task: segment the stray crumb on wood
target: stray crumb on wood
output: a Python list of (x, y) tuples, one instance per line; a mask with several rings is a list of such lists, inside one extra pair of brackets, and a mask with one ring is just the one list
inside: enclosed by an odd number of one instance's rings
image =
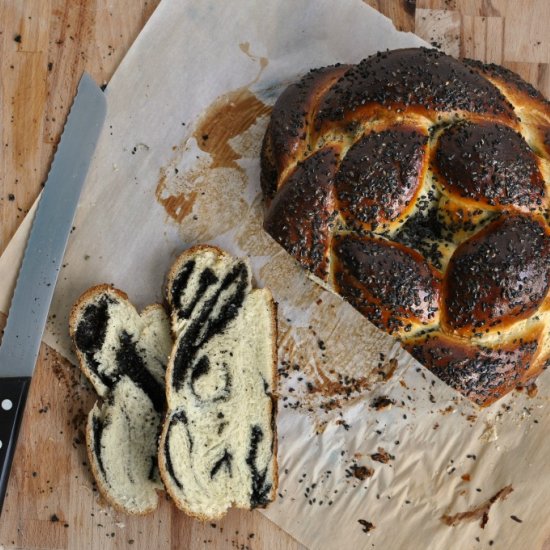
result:
[(480, 520), (480, 527), (483, 529), (488, 522), (490, 509), (495, 502), (499, 500), (504, 500), (513, 490), (512, 485), (507, 485), (490, 498), (471, 510), (465, 512), (461, 512), (453, 515), (444, 515), (440, 518), (443, 523), (450, 526), (455, 526), (460, 523)]

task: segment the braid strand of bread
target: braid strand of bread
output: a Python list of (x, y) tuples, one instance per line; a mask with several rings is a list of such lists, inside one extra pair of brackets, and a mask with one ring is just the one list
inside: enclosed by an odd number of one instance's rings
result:
[(411, 354), (446, 383), (483, 407), (539, 374), (550, 358), (550, 233), (548, 213), (550, 170), (550, 104), (541, 94), (508, 69), (471, 60), (459, 61), (436, 50), (413, 48), (378, 53), (354, 65), (338, 65), (314, 70), (285, 90), (276, 103), (264, 139), (261, 156), (261, 184), (267, 208), (263, 227), (323, 285), (342, 296), (379, 328), (397, 337)]

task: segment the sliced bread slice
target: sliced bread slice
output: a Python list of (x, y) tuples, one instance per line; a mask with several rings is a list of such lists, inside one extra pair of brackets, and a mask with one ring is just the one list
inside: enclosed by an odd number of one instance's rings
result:
[(123, 292), (107, 285), (100, 285), (90, 289), (81, 296), (73, 308), (70, 318), (70, 333), (74, 342), (81, 369), (102, 399), (103, 404), (96, 403), (89, 415), (86, 433), (87, 449), (93, 475), (102, 494), (113, 507), (130, 514), (143, 514), (153, 511), (158, 505), (158, 491), (163, 489), (158, 473), (157, 458), (157, 443), (165, 408), (165, 370), (172, 343), (169, 319), (161, 305), (156, 304), (148, 307), (139, 314)]
[(278, 480), (277, 469), (276, 408), (276, 307), (268, 289), (253, 290), (251, 286), (251, 271), (247, 260), (234, 258), (216, 247), (199, 246), (186, 251), (177, 259), (168, 276), (167, 297), (172, 310), (172, 326), (176, 339), (167, 370), (166, 385), (168, 408), (159, 446), (159, 467), (165, 487), (177, 506), (188, 514), (204, 520), (222, 517), (231, 505), (246, 509), (265, 506), (275, 498)]

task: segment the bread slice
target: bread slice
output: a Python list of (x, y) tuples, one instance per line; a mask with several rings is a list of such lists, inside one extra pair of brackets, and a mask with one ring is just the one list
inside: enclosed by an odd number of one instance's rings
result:
[(88, 417), (86, 440), (91, 469), (100, 491), (112, 506), (129, 514), (143, 514), (153, 511), (158, 505), (158, 490), (162, 490), (157, 463), (157, 443), (165, 408), (165, 370), (172, 343), (169, 319), (161, 305), (148, 306), (140, 315), (123, 292), (107, 285), (100, 285), (90, 289), (81, 296), (73, 308), (70, 318), (70, 333), (75, 345), (81, 368), (104, 403), (96, 403)]
[(168, 276), (167, 295), (172, 311), (172, 328), (177, 338), (169, 361), (166, 379), (168, 410), (159, 445), (159, 467), (164, 485), (177, 506), (188, 514), (204, 520), (221, 518), (231, 505), (246, 509), (265, 506), (275, 498), (278, 480), (277, 471), (276, 410), (276, 307), (268, 289), (252, 290), (250, 266), (246, 260), (234, 258), (216, 247), (198, 246), (186, 251), (177, 259)]

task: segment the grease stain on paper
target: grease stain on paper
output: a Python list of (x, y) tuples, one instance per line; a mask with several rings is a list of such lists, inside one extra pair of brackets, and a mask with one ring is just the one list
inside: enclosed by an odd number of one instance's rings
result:
[[(244, 53), (259, 63), (259, 72), (249, 84), (218, 97), (204, 112), (195, 125), (193, 133), (174, 148), (175, 154), (171, 162), (161, 169), (155, 193), (156, 199), (164, 208), (169, 217), (179, 224), (181, 238), (186, 242), (210, 240), (242, 223), (250, 207), (244, 197), (248, 182), (247, 173), (237, 161), (258, 157), (271, 107), (262, 102), (248, 87), (257, 82), (268, 63), (267, 58), (253, 56), (250, 52), (250, 44), (244, 43), (239, 46)], [(205, 155), (197, 157), (185, 170), (180, 171), (178, 167), (183, 159), (190, 155), (193, 144)]]
[[(252, 60), (259, 63), (261, 72), (268, 66), (268, 59), (265, 57), (255, 55), (251, 53), (250, 46), (250, 42), (244, 42), (239, 44), (240, 50)], [(259, 75), (255, 81), (255, 82), (259, 79)]]
[(211, 104), (201, 118), (193, 134), (199, 148), (211, 156), (211, 168), (231, 168), (242, 170), (236, 161), (242, 158), (243, 153), (232, 146), (231, 140), (243, 134), (251, 128), (261, 116), (271, 113), (271, 107), (264, 104), (247, 88), (242, 88), (223, 95)]
[(169, 216), (177, 222), (180, 223), (190, 214), (193, 208), (197, 193), (196, 191), (190, 191), (188, 195), (183, 194), (163, 196), (163, 192), (166, 185), (166, 175), (163, 173), (157, 187), (156, 196), (158, 201), (165, 209)]

